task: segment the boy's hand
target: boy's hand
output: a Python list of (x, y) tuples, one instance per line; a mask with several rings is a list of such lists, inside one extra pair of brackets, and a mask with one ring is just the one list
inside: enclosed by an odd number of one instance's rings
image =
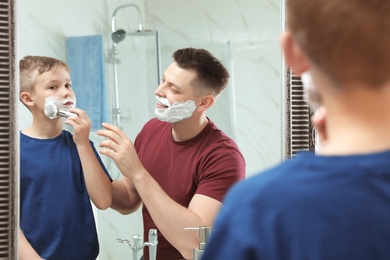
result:
[(86, 112), (80, 109), (76, 108), (73, 108), (69, 111), (76, 114), (79, 116), (72, 116), (67, 118), (65, 122), (65, 124), (71, 125), (73, 128), (73, 139), (76, 145), (89, 145), (89, 136), (91, 125), (91, 121)]
[(144, 167), (140, 161), (132, 142), (120, 128), (113, 125), (106, 123), (101, 124), (105, 129), (98, 130), (97, 134), (106, 138), (108, 138), (100, 143), (101, 148), (100, 153), (109, 157), (114, 160), (119, 169), (123, 175), (131, 179), (133, 179), (137, 173), (141, 173), (144, 171)]

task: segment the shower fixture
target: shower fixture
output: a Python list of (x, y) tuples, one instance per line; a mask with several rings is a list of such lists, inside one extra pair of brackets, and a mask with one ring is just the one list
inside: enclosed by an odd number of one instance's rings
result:
[(119, 52), (117, 48), (117, 44), (125, 39), (126, 35), (126, 31), (122, 29), (116, 30), (116, 15), (119, 10), (124, 8), (131, 7), (136, 9), (138, 16), (138, 26), (136, 32), (144, 32), (143, 25), (143, 21), (142, 14), (140, 9), (137, 5), (133, 4), (125, 4), (127, 5), (122, 5), (116, 8), (113, 13), (111, 21), (111, 38), (113, 41), (112, 47), (108, 55), (108, 62), (113, 64), (114, 82), (114, 87), (115, 103), (112, 112), (115, 117), (115, 122), (118, 127), (121, 127), (121, 122), (120, 124), (122, 110), (121, 110), (119, 100), (118, 71), (117, 67), (121, 60), (116, 57)]
[[(120, 121), (121, 117), (121, 110), (119, 102), (119, 98), (118, 65), (120, 63), (120, 59), (116, 57), (119, 53), (117, 45), (121, 42), (128, 36), (141, 36), (154, 35), (156, 40), (157, 69), (158, 79), (162, 78), (161, 77), (160, 47), (159, 35), (158, 31), (152, 30), (144, 29), (143, 23), (143, 19), (142, 14), (140, 9), (137, 5), (133, 4), (127, 4), (117, 7), (114, 11), (111, 20), (111, 32), (112, 46), (108, 53), (107, 59), (108, 63), (113, 64), (114, 90), (115, 101), (114, 106), (112, 112), (115, 118), (115, 122), (118, 127), (121, 127)], [(137, 29), (133, 31), (127, 32), (123, 29), (117, 29), (116, 23), (117, 13), (120, 9), (130, 7), (135, 8), (137, 12), (138, 16), (138, 24)]]
[(137, 31), (141, 32), (144, 30), (143, 27), (143, 21), (142, 14), (140, 9), (137, 5), (133, 4), (125, 4), (127, 5), (123, 5), (116, 8), (113, 13), (111, 23), (112, 29), (112, 33), (116, 32), (116, 14), (120, 9), (128, 7), (132, 7), (136, 9), (137, 10), (138, 18), (138, 27)]
[(121, 29), (114, 32), (113, 32), (111, 36), (112, 40), (116, 43), (118, 43), (125, 39), (126, 33), (123, 29)]
[[(142, 14), (140, 9), (137, 5), (133, 4), (127, 4), (118, 7), (114, 10), (111, 21), (111, 29), (112, 33), (111, 37), (114, 42), (118, 43), (123, 40), (126, 36), (127, 35), (151, 35), (155, 33), (155, 31), (144, 29), (143, 24), (143, 19)], [(116, 15), (119, 10), (123, 8), (127, 8), (128, 7), (132, 7), (136, 9), (138, 16), (138, 23), (137, 30), (130, 32), (126, 32), (125, 30), (116, 28)]]

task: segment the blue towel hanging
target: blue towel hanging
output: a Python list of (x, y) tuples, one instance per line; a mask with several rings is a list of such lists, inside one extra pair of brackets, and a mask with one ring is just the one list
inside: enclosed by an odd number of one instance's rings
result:
[(72, 81), (72, 86), (76, 96), (76, 106), (82, 110), (86, 111), (92, 123), (91, 130), (94, 131), (101, 129), (101, 122), (108, 122), (108, 111), (105, 76), (104, 69), (104, 56), (102, 36), (100, 35), (92, 35), (90, 36), (86, 36), (68, 37), (66, 40), (66, 53), (67, 63), (70, 69), (70, 73)]

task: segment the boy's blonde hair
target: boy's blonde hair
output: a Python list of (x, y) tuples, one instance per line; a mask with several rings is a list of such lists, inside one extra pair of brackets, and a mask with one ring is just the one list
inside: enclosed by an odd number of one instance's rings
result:
[(70, 70), (66, 63), (60, 60), (50, 57), (42, 56), (25, 56), (20, 62), (20, 93), (25, 92), (30, 92), (34, 91), (33, 87), (38, 76), (53, 69), (58, 68), (63, 68), (70, 73)]
[(358, 82), (375, 87), (379, 87), (389, 82), (390, 78), (390, 0), (286, 0), (287, 8), (288, 26), (294, 38), (312, 62), (331, 78), (336, 85)]

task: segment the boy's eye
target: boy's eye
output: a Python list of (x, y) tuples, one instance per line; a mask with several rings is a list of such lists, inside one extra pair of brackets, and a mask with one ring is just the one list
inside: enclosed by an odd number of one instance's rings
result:
[(48, 88), (50, 89), (55, 89), (57, 87), (53, 85)]
[(67, 88), (71, 88), (73, 86), (70, 84), (66, 84), (65, 87)]

